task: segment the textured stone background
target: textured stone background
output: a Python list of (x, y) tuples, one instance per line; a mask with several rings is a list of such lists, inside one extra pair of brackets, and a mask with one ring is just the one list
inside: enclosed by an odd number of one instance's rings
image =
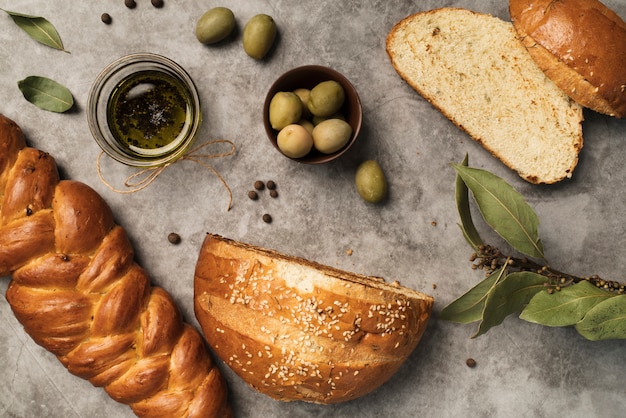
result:
[[(206, 9), (223, 4), (208, 1), (166, 0), (164, 9), (154, 9), (147, 0), (138, 0), (137, 8), (129, 11), (122, 0), (58, 2), (0, 0), (0, 8), (46, 17), (55, 25), (71, 55), (46, 48), (29, 39), (4, 13), (0, 13), (0, 111), (22, 125), (30, 145), (46, 150), (56, 158), (64, 176), (90, 184), (104, 196), (136, 246), (138, 260), (158, 283), (174, 295), (188, 321), (196, 324), (192, 309), (193, 269), (204, 234), (208, 231), (360, 273), (382, 276), (436, 297), (435, 314), (420, 345), (399, 372), (384, 386), (357, 401), (331, 406), (276, 402), (255, 392), (224, 367), (237, 417), (411, 417), (415, 416), (540, 417), (624, 416), (624, 342), (590, 343), (571, 329), (549, 329), (512, 318), (478, 339), (469, 339), (475, 328), (437, 321), (437, 311), (482, 278), (467, 262), (470, 251), (457, 226), (452, 162), (459, 162), (467, 152), (472, 166), (485, 168), (506, 179), (523, 193), (542, 219), (540, 230), (551, 265), (578, 275), (595, 274), (622, 280), (626, 270), (625, 197), (626, 122), (586, 111), (584, 127), (585, 145), (573, 179), (554, 186), (533, 186), (524, 182), (445, 119), (397, 76), (384, 50), (385, 38), (392, 25), (411, 13), (444, 6), (463, 7), (509, 19), (507, 1), (328, 1), (227, 1), (237, 18), (240, 30), (253, 14), (268, 13), (277, 21), (281, 35), (273, 54), (261, 63), (244, 55), (240, 36), (222, 45), (207, 48), (195, 40), (194, 23)], [(89, 132), (85, 110), (89, 88), (102, 67), (122, 55), (144, 51), (166, 55), (185, 67), (198, 85), (204, 106), (204, 121), (200, 140), (227, 138), (239, 147), (236, 156), (212, 161), (234, 192), (233, 209), (226, 211), (228, 196), (216, 177), (186, 161), (167, 169), (149, 189), (130, 195), (115, 194), (99, 181), (94, 164), (99, 151)], [(326, 64), (344, 73), (359, 90), (364, 110), (364, 126), (357, 145), (342, 159), (324, 166), (303, 166), (280, 156), (265, 139), (260, 110), (268, 87), (279, 74), (301, 64)], [(0, 417), (132, 417), (131, 410), (110, 400), (103, 391), (67, 373), (60, 363), (26, 336), (3, 297), (0, 306)], [(25, 101), (15, 83), (29, 75), (49, 76), (67, 86), (74, 94), (78, 110), (67, 114), (46, 113)], [(371, 157), (380, 161), (390, 181), (390, 199), (382, 206), (363, 204), (352, 185), (357, 163)], [(256, 179), (277, 181), (280, 198), (252, 202), (245, 195)], [(133, 171), (105, 159), (104, 170), (108, 179), (117, 184)], [(605, 1), (626, 19), (626, 4), (621, 0)], [(171, 246), (165, 237), (173, 230), (183, 237), (180, 246)], [(108, 26), (99, 21), (102, 12), (110, 13), (114, 22)], [(265, 211), (275, 217), (271, 226), (260, 221)], [(477, 360), (475, 369), (464, 365), (468, 356)], [(3, 294), (10, 278), (0, 279)]]

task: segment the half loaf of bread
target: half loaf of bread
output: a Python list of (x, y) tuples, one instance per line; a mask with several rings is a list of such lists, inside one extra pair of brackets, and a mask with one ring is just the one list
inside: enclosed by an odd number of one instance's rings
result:
[(529, 53), (542, 70), (568, 95), (582, 105), (600, 113), (621, 118), (626, 117), (626, 23), (613, 11), (597, 0), (510, 0), (510, 12), (513, 23)]
[(206, 338), (219, 357), (253, 388), (275, 399), (286, 401), (298, 400), (328, 404), (351, 400), (370, 392), (388, 380), (398, 369), (417, 345), (426, 327), (433, 306), (433, 298), (397, 284), (388, 284), (382, 279), (354, 274), (261, 248), (209, 234), (203, 244), (195, 271), (195, 312)]
[(441, 8), (411, 15), (396, 24), (389, 33), (386, 42), (387, 52), (396, 71), (405, 81), (460, 128), (528, 182), (550, 184), (555, 183), (571, 176), (578, 162), (578, 155), (582, 147), (582, 107), (572, 100), (545, 75), (533, 60), (519, 38), (512, 24), (490, 15), (457, 8)]

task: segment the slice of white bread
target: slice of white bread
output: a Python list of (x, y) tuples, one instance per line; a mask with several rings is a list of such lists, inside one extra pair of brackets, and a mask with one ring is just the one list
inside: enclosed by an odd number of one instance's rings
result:
[(435, 107), (496, 157), (530, 183), (552, 184), (570, 177), (578, 162), (578, 155), (583, 145), (582, 130), (582, 107), (571, 99), (546, 76), (533, 60), (519, 38), (512, 24), (493, 16), (459, 8), (441, 8), (411, 15), (396, 24), (389, 33), (386, 42), (386, 49), (394, 68), (403, 79)]
[(315, 403), (330, 404), (352, 400), (372, 391), (387, 381), (412, 353), (424, 333), (434, 302), (432, 297), (395, 283), (390, 285), (382, 279), (364, 276), (326, 266), (271, 250), (231, 240), (217, 235), (207, 234), (199, 255), (195, 273), (194, 292), (195, 313), (208, 342), (220, 358), (249, 385), (272, 398), (284, 401), (300, 400)]

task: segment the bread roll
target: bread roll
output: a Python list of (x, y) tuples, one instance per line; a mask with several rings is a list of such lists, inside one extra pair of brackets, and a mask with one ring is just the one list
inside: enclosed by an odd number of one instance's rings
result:
[(614, 12), (597, 0), (510, 0), (510, 14), (514, 25), (530, 54), (539, 66), (563, 91), (580, 104), (597, 112), (621, 118), (626, 117), (626, 23)]
[(351, 400), (370, 392), (388, 380), (416, 347), (426, 327), (434, 298), (395, 284), (386, 284), (384, 280), (341, 271), (274, 251), (240, 243), (210, 233), (203, 242), (195, 273), (195, 312), (207, 339), (214, 350), (241, 378), (258, 391), (281, 401), (299, 400), (316, 403), (329, 404)]
[(43, 151), (27, 147), (21, 129), (12, 121), (0, 114), (0, 277), (12, 275), (6, 297), (16, 317), (36, 343), (53, 353), (70, 372), (105, 390), (116, 401), (129, 405), (135, 414), (142, 417), (228, 417), (233, 415), (227, 401), (226, 383), (211, 358), (205, 343), (198, 331), (184, 322), (171, 296), (163, 289), (151, 285), (148, 274), (134, 260), (134, 251), (123, 228), (115, 224), (112, 212), (100, 195), (83, 183), (60, 179), (54, 159)]
[(538, 67), (521, 42), (512, 24), (492, 16), (458, 8), (442, 8), (414, 14), (397, 23), (388, 34), (386, 42), (387, 52), (394, 68), (404, 80), (455, 124), (496, 157), (530, 183), (552, 184), (571, 177), (578, 162), (578, 155), (583, 145), (582, 130), (582, 108), (561, 91)]

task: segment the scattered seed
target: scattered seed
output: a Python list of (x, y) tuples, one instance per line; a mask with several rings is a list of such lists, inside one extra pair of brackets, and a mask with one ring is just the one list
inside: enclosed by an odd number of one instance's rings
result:
[(276, 189), (276, 183), (274, 181), (270, 180), (267, 183), (267, 187), (269, 190), (273, 190)]
[(252, 190), (248, 192), (248, 197), (252, 200), (256, 200), (258, 199), (258, 195), (256, 191)]
[(272, 198), (276, 198), (278, 197), (278, 193), (277, 191), (272, 189), (269, 193)]
[(473, 358), (468, 358), (466, 361), (466, 365), (471, 368), (473, 368), (475, 367), (477, 363), (476, 362)]
[(178, 245), (181, 241), (181, 238), (179, 234), (173, 232), (169, 234), (168, 235), (168, 241), (172, 244)]
[(163, 7), (164, 3), (163, 0), (151, 0), (152, 5), (156, 8), (160, 8)]
[(102, 22), (108, 25), (109, 24), (113, 21), (112, 20), (111, 16), (107, 13), (103, 13), (101, 16), (101, 18)]
[(265, 184), (262, 181), (258, 180), (256, 182), (255, 180), (254, 187), (255, 189), (261, 191), (259, 190), (263, 190), (265, 188)]
[(266, 223), (270, 223), (272, 222), (272, 218), (271, 215), (267, 214), (264, 214), (262, 217), (263, 221)]
[(135, 0), (125, 0), (125, 6), (130, 9), (134, 9), (136, 6), (136, 4)]

